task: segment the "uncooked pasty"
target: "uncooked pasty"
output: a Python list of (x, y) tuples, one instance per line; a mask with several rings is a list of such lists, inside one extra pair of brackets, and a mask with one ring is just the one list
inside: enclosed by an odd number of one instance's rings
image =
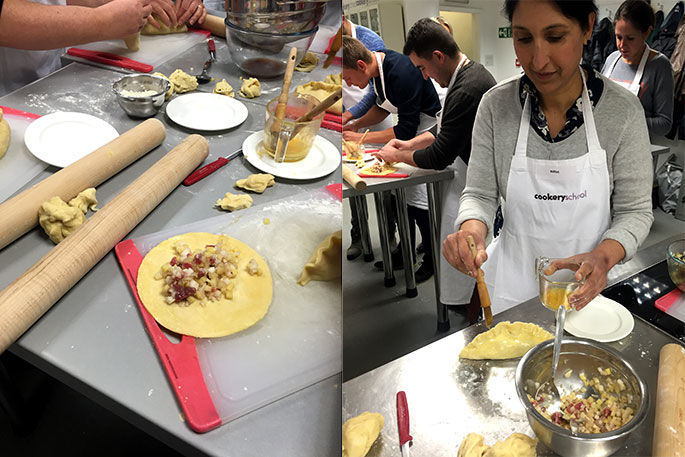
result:
[(140, 32), (138, 32), (134, 34), (129, 36), (124, 39), (126, 46), (129, 51), (138, 51), (140, 48)]
[(489, 449), (489, 446), (484, 444), (484, 438), (482, 435), (475, 433), (469, 433), (463, 440), (458, 450), (457, 457), (482, 457), (485, 452)]
[(273, 175), (269, 174), (260, 173), (258, 174), (253, 174), (245, 179), (241, 179), (236, 182), (235, 186), (241, 188), (258, 193), (263, 193), (267, 187), (273, 186), (275, 179)]
[[(165, 95), (165, 100), (167, 100), (173, 95), (174, 91), (174, 84), (170, 82), (170, 87), (166, 94)], [(157, 72), (153, 74), (161, 77), (162, 77), (168, 80), (170, 80), (164, 74)]]
[(521, 357), (530, 349), (541, 342), (551, 339), (554, 335), (531, 323), (517, 322), (511, 323), (506, 321), (498, 324), (493, 328), (476, 336), (459, 354), (459, 358), (472, 359), (507, 359)]
[(224, 197), (224, 198), (217, 200), (216, 205), (220, 207), (225, 210), (232, 211), (236, 211), (242, 209), (248, 208), (253, 204), (253, 199), (249, 195), (245, 194), (237, 195), (227, 192)]
[[(219, 337), (229, 335), (250, 327), (264, 317), (271, 303), (273, 290), (271, 274), (268, 265), (260, 255), (246, 244), (228, 236), (209, 233), (195, 232), (176, 236), (166, 240), (150, 250), (144, 258), (139, 269), (137, 279), (137, 289), (143, 305), (162, 326), (177, 333), (199, 337)], [(231, 260), (230, 284), (232, 284), (230, 298), (222, 296), (215, 300), (197, 299), (181, 304), (167, 301), (168, 294), (166, 276), (157, 273), (171, 267), (172, 259), (182, 257), (186, 247), (193, 258), (200, 253), (198, 261), (202, 261), (204, 256), (215, 254), (217, 249), (225, 251)], [(249, 274), (255, 268), (247, 268), (252, 264), (256, 265), (257, 274)], [(202, 277), (197, 280), (202, 283)]]
[(319, 244), (305, 265), (297, 282), (304, 287), (310, 280), (326, 281), (341, 277), (342, 264), (341, 259), (342, 229), (329, 236)]
[[(340, 85), (332, 84), (319, 81), (313, 81), (296, 87), (295, 92), (298, 94), (309, 95), (315, 98), (320, 102), (324, 100), (331, 95), (332, 95), (342, 86)], [(325, 111), (335, 114), (340, 115), (342, 114), (342, 98)]]
[(355, 417), (349, 419), (342, 425), (342, 453), (343, 457), (364, 457), (380, 434), (384, 424), (384, 418), (380, 413), (365, 412)]
[(310, 51), (307, 51), (304, 56), (300, 62), (294, 69), (301, 72), (311, 72), (318, 65), (319, 61), (319, 57), (314, 53)]
[(0, 159), (5, 155), (9, 145), (11, 135), (11, 131), (8, 122), (4, 119), (2, 110), (0, 107)]
[(38, 211), (39, 223), (46, 233), (56, 245), (72, 233), (77, 228), (84, 223), (86, 219), (85, 214), (89, 206), (94, 211), (97, 204), (95, 188), (89, 188), (80, 193), (74, 199), (70, 200), (68, 204), (59, 197), (53, 197), (42, 204)]
[(234, 91), (231, 85), (224, 79), (223, 80), (217, 83), (213, 91), (213, 93), (233, 97), (235, 97)]
[(242, 84), (239, 93), (242, 96), (246, 98), (255, 98), (261, 96), (261, 86), (259, 80), (256, 78), (248, 78), (242, 80)]
[(186, 73), (179, 69), (177, 69), (170, 75), (169, 80), (173, 84), (175, 92), (180, 94), (194, 90), (198, 87), (198, 83), (196, 78)]
[(484, 437), (476, 433), (471, 433), (465, 437), (460, 446), (458, 452), (457, 457), (535, 457), (536, 453), (537, 439), (533, 439), (523, 434), (517, 433), (513, 433), (503, 441), (498, 441), (491, 447), (484, 444)]
[(360, 174), (373, 175), (382, 176), (386, 175), (391, 174), (397, 171), (397, 168), (393, 166), (393, 163), (387, 162), (383, 163), (379, 162), (375, 162), (370, 165), (360, 170)]
[(161, 22), (160, 17), (154, 14), (151, 16), (160, 24), (160, 28), (154, 27), (151, 23), (147, 22), (139, 34), (146, 35), (158, 35), (187, 32), (188, 30), (187, 26), (184, 24), (179, 25), (170, 27)]

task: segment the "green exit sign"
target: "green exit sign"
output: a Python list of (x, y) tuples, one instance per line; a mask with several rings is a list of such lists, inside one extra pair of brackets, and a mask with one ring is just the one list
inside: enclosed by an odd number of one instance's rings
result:
[(502, 27), (498, 28), (498, 37), (501, 38), (511, 38), (512, 36), (512, 32), (511, 27)]

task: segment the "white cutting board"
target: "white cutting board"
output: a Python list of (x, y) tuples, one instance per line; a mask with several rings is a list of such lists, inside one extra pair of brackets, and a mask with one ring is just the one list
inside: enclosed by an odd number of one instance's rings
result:
[[(189, 32), (183, 33), (150, 36), (144, 35), (140, 35), (140, 49), (136, 51), (127, 50), (124, 40), (107, 40), (95, 42), (77, 46), (79, 48), (115, 54), (143, 63), (151, 65), (156, 68), (171, 58), (179, 55), (183, 52), (195, 45), (207, 39), (207, 35), (205, 31), (197, 32)], [(209, 58), (208, 52), (206, 57)]]
[[(223, 423), (227, 422), (342, 371), (342, 314), (340, 281), (313, 281), (303, 287), (296, 283), (302, 267), (321, 241), (342, 227), (342, 206), (340, 201), (323, 189), (258, 206), (154, 234), (132, 239), (142, 256), (160, 242), (176, 234), (195, 231), (224, 233), (246, 243), (256, 250), (268, 262), (274, 282), (274, 293), (272, 303), (266, 316), (254, 326), (231, 336), (217, 339), (196, 339), (199, 360), (209, 392)], [(269, 218), (270, 224), (264, 224), (264, 218)]]
[(26, 129), (33, 119), (17, 115), (4, 113), (3, 116), (7, 121), (10, 127), (10, 143), (7, 151), (4, 157), (0, 161), (0, 203), (3, 202), (42, 171), (46, 169), (49, 165), (39, 160), (29, 151), (24, 142), (24, 134)]

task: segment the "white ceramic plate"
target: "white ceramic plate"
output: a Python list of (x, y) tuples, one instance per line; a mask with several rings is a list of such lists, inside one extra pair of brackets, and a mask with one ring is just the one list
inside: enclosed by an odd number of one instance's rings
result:
[(41, 117), (30, 124), (25, 130), (24, 141), (27, 148), (37, 158), (45, 162), (58, 167), (65, 167), (76, 161), (119, 136), (117, 130), (104, 120), (88, 114), (72, 112), (55, 112)]
[(631, 313), (624, 307), (615, 301), (599, 295), (580, 311), (575, 311), (567, 314), (564, 329), (571, 334), (578, 337), (586, 338), (601, 342), (610, 342), (619, 340), (627, 336), (632, 332), (634, 325), (634, 319)]
[[(366, 162), (374, 159), (373, 155), (369, 153), (364, 153), (362, 159)], [(341, 157), (343, 161), (349, 163), (356, 163), (356, 160), (347, 158), (347, 154)]]
[(210, 93), (194, 93), (178, 96), (166, 106), (166, 113), (172, 121), (184, 127), (195, 130), (209, 131), (224, 130), (235, 127), (243, 123), (248, 116), (248, 110), (243, 103), (231, 97)]
[(258, 153), (264, 136), (263, 130), (252, 134), (243, 142), (243, 154), (249, 163), (260, 170), (278, 177), (297, 180), (305, 180), (318, 178), (328, 175), (337, 169), (341, 160), (341, 151), (330, 142), (318, 135), (307, 157), (297, 162), (276, 163), (266, 152)]

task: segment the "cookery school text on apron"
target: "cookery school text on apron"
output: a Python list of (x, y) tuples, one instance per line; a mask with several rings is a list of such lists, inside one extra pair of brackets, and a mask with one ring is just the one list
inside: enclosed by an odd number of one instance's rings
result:
[[(356, 86), (349, 86), (343, 79), (343, 105), (347, 111), (348, 110), (359, 103), (367, 94), (373, 90), (370, 85), (363, 89)], [(367, 128), (371, 131), (380, 131), (385, 130), (394, 126), (394, 121), (392, 116), (388, 115), (384, 120), (377, 124)], [(351, 36), (356, 39), (357, 37), (356, 25), (352, 23), (351, 32)]]
[[(375, 57), (378, 64), (381, 84), (373, 86), (377, 96), (384, 99), (383, 103), (379, 105), (379, 107), (393, 114), (398, 114), (398, 109), (389, 100), (386, 93), (382, 59), (378, 53), (374, 52)], [(427, 196), (425, 185), (405, 187), (405, 192), (407, 204), (426, 210), (428, 209)], [(436, 118), (428, 115), (422, 112), (420, 115), (420, 122), (415, 135), (422, 133), (429, 130), (436, 125)]]
[[(636, 96), (639, 96), (640, 84), (651, 49), (646, 45), (636, 73), (632, 82), (630, 83), (613, 80), (612, 81), (624, 87)], [(621, 57), (619, 52), (617, 56), (613, 61), (612, 64), (608, 66), (606, 71), (604, 72), (604, 76), (611, 79), (611, 75), (618, 61)]]
[[(454, 232), (454, 223), (458, 214), (460, 196), (465, 186), (467, 165), (460, 157), (456, 157), (454, 162), (447, 167), (454, 171), (454, 178), (441, 184), (441, 199), (442, 205), (440, 231), (440, 244), (437, 252), (441, 252), (442, 244), (448, 235)], [(450, 265), (444, 256), (440, 255), (440, 300), (443, 304), (452, 305), (465, 304), (469, 302), (474, 289), (475, 279), (461, 273)], [(458, 72), (468, 61), (467, 56), (462, 53), (462, 58), (452, 76), (447, 89), (448, 93), (454, 84)], [(444, 102), (441, 110), (436, 114), (437, 124), (437, 134), (440, 134), (442, 126), (442, 116), (444, 109)]]
[(585, 81), (585, 75), (581, 68), (582, 86), (582, 110), (588, 153), (576, 158), (564, 160), (544, 160), (527, 157), (527, 143), (530, 127), (531, 110), (528, 96), (525, 102), (515, 151), (511, 164), (507, 187), (507, 198), (503, 205), (504, 224), (500, 234), (487, 248), (488, 259), (483, 265), (485, 279), (492, 298), (493, 313), (498, 313), (538, 295), (538, 285), (534, 266), (536, 257), (563, 258), (589, 251), (595, 248), (610, 225), (610, 184), (605, 152), (600, 145)]

